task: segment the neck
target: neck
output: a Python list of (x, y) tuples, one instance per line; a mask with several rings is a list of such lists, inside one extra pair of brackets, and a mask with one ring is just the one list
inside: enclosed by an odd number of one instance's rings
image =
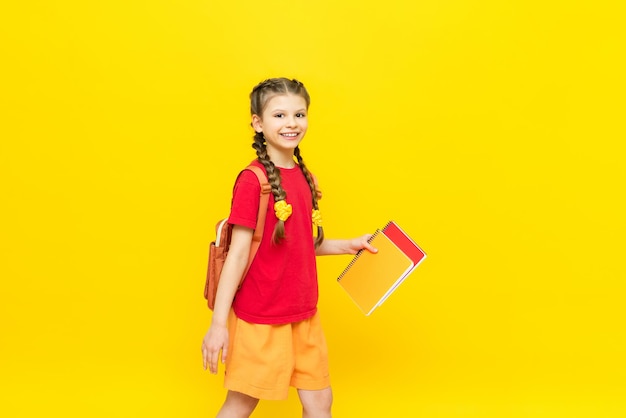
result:
[(294, 168), (296, 164), (294, 160), (294, 156), (293, 152), (279, 152), (275, 150), (270, 150), (269, 147), (267, 151), (271, 161), (275, 164), (274, 165), (280, 168)]

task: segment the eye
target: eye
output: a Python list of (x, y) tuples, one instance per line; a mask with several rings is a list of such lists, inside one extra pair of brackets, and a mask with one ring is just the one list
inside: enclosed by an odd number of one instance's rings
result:
[(297, 112), (296, 117), (301, 118), (307, 117), (306, 116), (306, 114), (302, 113), (298, 113)]
[(274, 117), (279, 118), (285, 117), (284, 116), (284, 114), (282, 113), (277, 113), (279, 114), (275, 114)]

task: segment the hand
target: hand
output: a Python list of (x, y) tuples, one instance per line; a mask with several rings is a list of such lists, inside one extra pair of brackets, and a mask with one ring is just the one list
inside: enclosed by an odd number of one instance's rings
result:
[(348, 250), (350, 254), (356, 254), (360, 249), (365, 249), (375, 254), (378, 250), (374, 247), (368, 242), (372, 235), (371, 234), (367, 234), (362, 236), (348, 241)]
[(228, 354), (229, 336), (227, 327), (213, 324), (207, 332), (203, 340), (202, 345), (203, 367), (206, 371), (208, 365), (209, 371), (213, 374), (217, 374), (218, 366), (218, 360), (221, 350), (221, 357), (222, 363), (225, 363)]

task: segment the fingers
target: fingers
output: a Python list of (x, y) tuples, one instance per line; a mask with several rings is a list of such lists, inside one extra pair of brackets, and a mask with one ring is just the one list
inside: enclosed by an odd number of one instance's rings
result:
[(370, 244), (370, 240), (372, 236), (372, 234), (367, 234), (362, 237), (361, 236), (362, 244), (362, 248), (363, 248), (373, 253), (375, 253), (379, 250)]
[(379, 252), (378, 251), (378, 249), (373, 246), (368, 242), (365, 244), (365, 248), (369, 251), (373, 253)]
[(203, 342), (202, 349), (202, 354), (203, 366), (204, 370), (207, 370), (207, 366), (212, 375), (217, 373), (217, 358), (219, 354), (219, 350), (211, 350)]
[(228, 351), (229, 345), (227, 340), (223, 345), (221, 358), (223, 365), (224, 363), (225, 365), (228, 354)]
[(202, 352), (203, 368), (205, 371), (207, 368), (209, 359), (207, 347), (203, 344), (201, 350)]
[(219, 350), (215, 351), (216, 350), (209, 350), (204, 344), (202, 347), (202, 354), (203, 366), (204, 370), (207, 370), (207, 366), (212, 375), (217, 373), (217, 361), (219, 354)]
[(219, 351), (214, 351), (209, 354), (210, 361), (209, 359), (209, 370), (211, 374), (217, 374), (218, 363)]

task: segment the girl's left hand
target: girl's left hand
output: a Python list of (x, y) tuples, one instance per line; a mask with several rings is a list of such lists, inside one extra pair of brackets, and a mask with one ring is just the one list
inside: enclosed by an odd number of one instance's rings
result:
[(352, 254), (356, 254), (360, 249), (365, 249), (375, 254), (378, 250), (367, 241), (371, 238), (372, 234), (367, 234), (360, 237), (358, 237), (348, 241), (349, 251)]

